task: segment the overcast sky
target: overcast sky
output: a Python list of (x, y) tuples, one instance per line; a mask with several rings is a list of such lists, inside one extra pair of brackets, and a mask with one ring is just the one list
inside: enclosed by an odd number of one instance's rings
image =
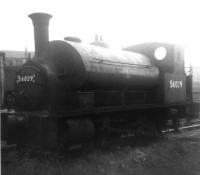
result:
[(50, 40), (58, 39), (62, 39), (66, 36), (78, 36), (85, 42), (93, 42), (95, 33), (102, 35), (104, 41), (115, 47), (125, 46), (143, 42), (155, 41), (173, 43), (183, 45), (187, 50), (186, 55), (192, 60), (200, 60), (200, 54), (198, 53), (200, 50), (200, 0), (98, 0), (56, 0), (52, 1), (48, 0), (1, 0), (0, 21), (0, 50), (24, 50), (26, 46), (28, 50), (34, 50), (33, 32), (32, 21), (26, 16), (29, 14), (35, 12), (46, 12), (52, 14), (53, 18), (51, 19), (49, 28), (50, 32)]

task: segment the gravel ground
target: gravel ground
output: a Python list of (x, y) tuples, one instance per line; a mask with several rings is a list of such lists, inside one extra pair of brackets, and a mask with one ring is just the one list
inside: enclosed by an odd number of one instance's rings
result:
[[(195, 131), (190, 131), (175, 135), (170, 135), (158, 140), (146, 138), (136, 139), (128, 138), (112, 140), (112, 144), (108, 141), (102, 145), (94, 149), (82, 150), (74, 150), (73, 153), (54, 154), (46, 152), (47, 153), (38, 153), (38, 155), (33, 155), (29, 152), (21, 153), (14, 151), (2, 156), (2, 162), (1, 166), (2, 170), (2, 175), (66, 175), (98, 175), (102, 174), (109, 175), (152, 175), (200, 175), (200, 130)], [(9, 156), (12, 160), (6, 160)]]

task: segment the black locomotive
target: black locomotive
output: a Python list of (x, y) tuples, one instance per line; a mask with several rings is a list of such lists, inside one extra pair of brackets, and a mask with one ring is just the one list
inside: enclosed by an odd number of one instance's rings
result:
[[(137, 128), (138, 121), (154, 125), (159, 131), (164, 122), (172, 117), (171, 113), (177, 118), (185, 117), (189, 107), (193, 106), (191, 94), (190, 76), (186, 77), (184, 70), (184, 61), (183, 50), (180, 46), (163, 43), (149, 43), (132, 46), (126, 48), (122, 51), (116, 51), (93, 44), (87, 45), (83, 43), (78, 39), (69, 37), (64, 40), (49, 41), (48, 30), (49, 20), (52, 16), (45, 13), (35, 13), (28, 16), (33, 20), (35, 41), (35, 55), (33, 59), (27, 62), (17, 71), (15, 83), (16, 121), (20, 118), (20, 124), (27, 132), (26, 139), (32, 142), (47, 145), (56, 145), (59, 141), (69, 143), (73, 140), (82, 140), (94, 136), (96, 131), (112, 128)], [(161, 60), (157, 59), (156, 52), (163, 49), (164, 53)], [(23, 139), (20, 133), (16, 140)], [(33, 139), (33, 135), (38, 135), (37, 139)]]

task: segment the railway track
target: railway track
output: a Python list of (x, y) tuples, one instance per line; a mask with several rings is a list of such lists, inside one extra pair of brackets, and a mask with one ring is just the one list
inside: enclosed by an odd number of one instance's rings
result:
[[(179, 121), (179, 125), (181, 126), (178, 127), (178, 131), (185, 131), (189, 130), (198, 129), (200, 128), (200, 119), (195, 119), (189, 122), (189, 123), (184, 120), (185, 121)], [(164, 133), (170, 133), (175, 132), (175, 129), (165, 129), (167, 130), (162, 130), (162, 133), (166, 134)]]
[[(94, 142), (92, 142), (84, 144), (79, 144), (73, 145), (67, 149), (67, 155), (74, 156), (74, 153), (77, 153), (77, 151), (81, 153), (81, 151), (86, 152), (90, 152), (90, 150), (95, 150), (100, 148), (102, 149), (106, 148), (119, 146), (128, 145), (133, 143), (137, 145), (137, 141), (139, 147), (141, 143), (146, 142), (150, 144), (155, 141), (154, 136), (152, 140), (152, 138), (147, 136), (147, 137), (140, 137), (138, 142), (138, 137), (130, 132), (131, 133), (124, 134), (117, 138), (109, 137), (111, 138), (106, 138), (99, 142), (98, 140), (98, 147), (94, 140)], [(20, 147), (16, 144), (8, 145), (5, 141), (1, 141), (2, 161), (4, 163), (8, 163), (14, 161), (17, 156), (18, 152), (22, 151), (25, 152), (28, 150), (27, 152), (31, 152), (31, 154), (36, 155), (40, 155), (42, 158), (43, 154), (45, 158), (46, 155), (60, 155), (60, 151), (57, 152), (56, 150), (52, 152), (53, 151), (43, 150), (44, 151), (39, 150), (29, 149)], [(188, 131), (200, 129), (200, 119), (196, 119), (188, 123), (184, 121), (180, 121), (181, 125), (178, 129), (181, 133)], [(162, 131), (163, 136), (170, 134), (170, 135), (175, 133), (175, 129), (167, 129)], [(158, 139), (155, 136), (156, 140)], [(62, 151), (62, 155), (63, 157), (63, 153)], [(179, 132), (176, 133), (179, 134)], [(146, 138), (145, 140), (143, 139)]]
[[(189, 130), (199, 129), (200, 127), (200, 117), (199, 119), (195, 119), (189, 122), (188, 122), (185, 120), (180, 120), (179, 123), (178, 131), (177, 133), (179, 132), (183, 132)], [(1, 141), (1, 150), (17, 148), (19, 146), (16, 144), (7, 144), (7, 142), (5, 141)], [(172, 127), (172, 121), (169, 121), (169, 123), (171, 123), (168, 128), (161, 131), (163, 133), (161, 134), (176, 133), (175, 128), (174, 130)], [(121, 138), (132, 137), (136, 136), (135, 135), (135, 133), (132, 133), (129, 129), (129, 132), (128, 132), (123, 133), (122, 131), (120, 135), (118, 130), (118, 136), (119, 134)], [(79, 148), (81, 147), (79, 143)], [(72, 147), (74, 147), (73, 145)], [(76, 148), (76, 145), (75, 146)]]

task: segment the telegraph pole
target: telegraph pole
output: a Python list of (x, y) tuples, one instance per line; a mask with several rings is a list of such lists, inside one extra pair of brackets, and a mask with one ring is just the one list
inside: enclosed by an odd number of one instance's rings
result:
[(5, 91), (4, 87), (5, 89), (5, 83), (4, 76), (5, 72), (4, 74), (5, 59), (5, 54), (4, 52), (0, 52), (0, 109), (1, 111), (4, 105), (4, 97)]

